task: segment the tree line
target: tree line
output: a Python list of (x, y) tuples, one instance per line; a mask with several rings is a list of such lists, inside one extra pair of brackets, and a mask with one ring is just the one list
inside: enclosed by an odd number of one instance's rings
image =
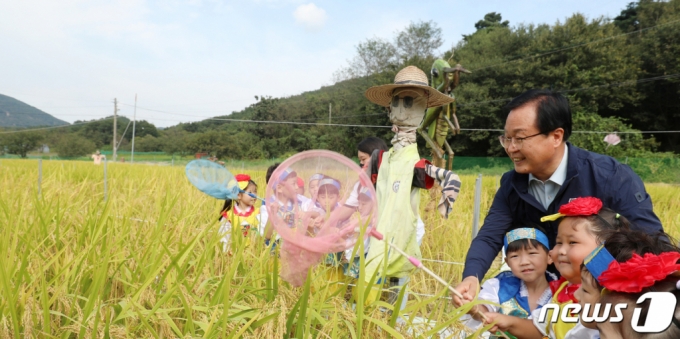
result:
[[(435, 21), (413, 22), (389, 40), (372, 37), (356, 45), (356, 55), (334, 73), (335, 85), (285, 98), (275, 98), (265, 95), (256, 97), (257, 102), (239, 112), (209, 120), (180, 124), (161, 130), (146, 122), (138, 122), (135, 141), (135, 151), (160, 151), (172, 154), (211, 153), (223, 159), (251, 159), (281, 157), (309, 149), (330, 149), (349, 156), (356, 154), (356, 143), (365, 137), (373, 135), (389, 140), (393, 135), (389, 128), (368, 128), (363, 126), (389, 126), (386, 110), (364, 99), (363, 92), (371, 86), (391, 83), (397, 71), (408, 65), (415, 65), (428, 73), (434, 60), (441, 57), (453, 65), (459, 63), (473, 73), (463, 75), (455, 92), (458, 118), (465, 131), (448, 139), (458, 156), (504, 156), (496, 137), (500, 132), (487, 130), (503, 128), (505, 113), (503, 107), (511, 98), (530, 88), (548, 88), (563, 92), (572, 104), (575, 131), (614, 131), (620, 133), (621, 143), (611, 147), (603, 141), (604, 134), (574, 133), (571, 142), (583, 148), (616, 156), (668, 156), (680, 153), (680, 133), (638, 133), (642, 131), (680, 130), (680, 67), (677, 57), (680, 53), (680, 0), (662, 1), (644, 0), (628, 4), (614, 19), (601, 17), (589, 19), (578, 13), (554, 24), (514, 24), (502, 20), (501, 13), (490, 13), (476, 23), (472, 33), (462, 36), (459, 42), (442, 52), (443, 32)], [(112, 120), (104, 120), (39, 134), (38, 138), (62, 151), (87, 149), (86, 154), (96, 148), (110, 148), (112, 137)], [(0, 141), (6, 152), (17, 153), (16, 146), (32, 132), (0, 134)], [(117, 129), (123, 141), (120, 149), (129, 149), (131, 128), (123, 135), (128, 119), (119, 118)], [(332, 108), (331, 123), (353, 126), (328, 126), (329, 104)], [(421, 154), (430, 154), (423, 141), (419, 140)], [(227, 119), (264, 121), (259, 123), (234, 122)]]

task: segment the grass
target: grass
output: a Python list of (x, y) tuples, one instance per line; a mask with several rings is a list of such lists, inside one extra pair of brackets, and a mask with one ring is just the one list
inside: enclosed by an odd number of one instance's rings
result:
[[(4, 235), (0, 240), (0, 338), (220, 338), (224, 337), (263, 338), (380, 338), (426, 336), (446, 327), (454, 331), (460, 328), (457, 320), (465, 311), (451, 308), (445, 288), (421, 272), (414, 273), (409, 286), (411, 293), (405, 313), (412, 319), (417, 316), (437, 321), (437, 329), (406, 324), (399, 327), (397, 317), (381, 309), (392, 309), (387, 303), (359, 304), (356, 311), (344, 298), (348, 291), (330, 292), (323, 268), (313, 269), (305, 287), (293, 288), (278, 278), (278, 261), (260, 241), (253, 241), (250, 247), (239, 247), (232, 257), (222, 254), (219, 242), (217, 218), (221, 202), (204, 195), (190, 185), (180, 167), (120, 164), (108, 164), (108, 196), (104, 197), (103, 168), (87, 162), (43, 161), (41, 196), (37, 194), (38, 165), (35, 160), (0, 159), (0, 228)], [(462, 263), (470, 243), (475, 175), (464, 175), (463, 189), (448, 221), (433, 212), (435, 194), (422, 192), (422, 214), (427, 232), (421, 248), (424, 258)], [(677, 238), (680, 228), (680, 219), (675, 212), (680, 208), (680, 186), (654, 184), (647, 187), (655, 203), (655, 210), (670, 233)], [(459, 281), (463, 266), (425, 261), (428, 267), (453, 283)], [(482, 211), (486, 211), (497, 188), (498, 177), (491, 176), (483, 180)], [(264, 172), (262, 168), (248, 171), (264, 191)], [(361, 296), (368, 287), (359, 283)]]

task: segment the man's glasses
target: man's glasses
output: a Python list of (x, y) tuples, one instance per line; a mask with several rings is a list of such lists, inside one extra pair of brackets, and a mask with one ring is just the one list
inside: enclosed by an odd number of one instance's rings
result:
[(503, 147), (507, 149), (511, 144), (515, 146), (518, 150), (522, 148), (524, 140), (543, 134), (544, 133), (540, 132), (539, 133), (525, 137), (520, 138), (514, 137), (507, 137), (503, 135), (500, 135), (499, 138), (500, 143)]
[(413, 104), (414, 100), (414, 97), (408, 96), (401, 97), (401, 98), (397, 95), (394, 95), (392, 99), (392, 104), (391, 102), (392, 107), (398, 107), (399, 105), (399, 100), (402, 99), (403, 100), (403, 104), (405, 108), (411, 108)]

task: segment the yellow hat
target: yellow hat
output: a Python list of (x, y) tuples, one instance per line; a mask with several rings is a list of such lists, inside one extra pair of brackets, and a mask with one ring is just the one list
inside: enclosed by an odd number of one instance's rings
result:
[(245, 190), (249, 183), (251, 179), (251, 178), (249, 175), (245, 174), (238, 174), (234, 177), (237, 181), (238, 185), (241, 190)]

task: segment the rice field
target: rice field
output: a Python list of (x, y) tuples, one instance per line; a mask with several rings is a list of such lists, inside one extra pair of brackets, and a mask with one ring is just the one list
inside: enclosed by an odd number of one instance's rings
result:
[[(183, 168), (137, 164), (109, 164), (107, 168), (107, 191), (104, 195), (104, 166), (96, 166), (88, 162), (42, 161), (42, 184), (38, 195), (38, 163), (34, 160), (4, 160), (0, 161), (0, 225), (4, 236), (0, 240), (0, 338), (355, 338), (430, 337), (444, 330), (457, 337), (461, 328), (458, 319), (466, 310), (451, 307), (446, 289), (421, 272), (415, 272), (409, 285), (410, 294), (406, 310), (391, 313), (392, 306), (382, 301), (356, 303), (346, 284), (340, 290), (329, 288), (323, 266), (315, 269), (304, 287), (293, 288), (278, 278), (278, 261), (260, 241), (253, 241), (250, 247), (240, 247), (231, 257), (222, 252), (218, 233), (218, 212), (223, 203), (199, 193), (185, 178)], [(433, 211), (435, 196), (423, 191), (421, 214), (426, 225), (426, 234), (421, 247), (424, 258), (443, 262), (423, 261), (436, 273), (455, 284), (459, 280), (465, 255), (470, 244), (473, 214), (474, 176), (462, 176), (463, 187), (449, 220), (443, 220)], [(647, 186), (655, 204), (655, 209), (669, 233), (677, 237), (680, 230), (680, 186), (652, 184)], [(482, 215), (488, 209), (496, 189), (498, 177), (486, 177), (483, 182)], [(265, 168), (249, 172), (263, 194)], [(365, 296), (367, 287), (360, 283), (356, 287), (358, 298)], [(412, 320), (417, 317), (432, 321), (431, 325), (419, 325)]]

